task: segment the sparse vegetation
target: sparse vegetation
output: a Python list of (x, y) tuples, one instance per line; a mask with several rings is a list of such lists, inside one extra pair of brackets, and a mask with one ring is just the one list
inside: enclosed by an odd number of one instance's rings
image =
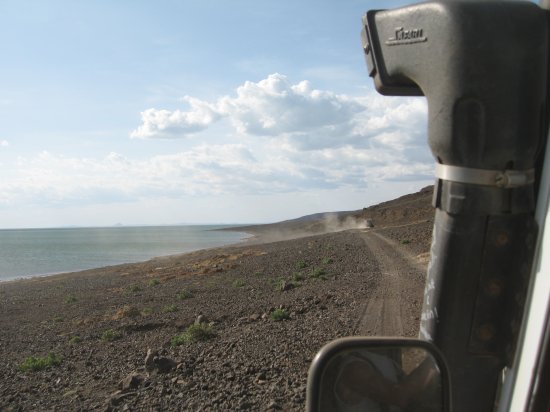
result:
[(121, 334), (118, 332), (112, 329), (107, 329), (109, 330), (104, 331), (102, 335), (101, 336), (101, 340), (104, 341), (109, 342), (117, 340), (121, 338)]
[(292, 288), (296, 286), (290, 281), (289, 281), (282, 277), (280, 277), (272, 281), (272, 283), (274, 290), (279, 291), (284, 291)]
[(177, 311), (178, 309), (176, 305), (174, 304), (172, 304), (165, 306), (162, 311), (164, 312), (162, 313), (172, 313)]
[(311, 276), (311, 277), (317, 279), (326, 280), (326, 273), (324, 269), (322, 268), (316, 268), (312, 271)]
[(260, 277), (264, 275), (264, 273), (262, 272), (255, 272), (254, 275)]
[(138, 292), (142, 290), (140, 286), (138, 285), (133, 285), (129, 287), (129, 291), (133, 293), (134, 293)]
[(401, 244), (409, 244), (410, 242), (410, 240), (408, 239), (402, 239), (401, 242)]
[(55, 315), (57, 316), (54, 316), (52, 320), (53, 320), (54, 323), (59, 323), (64, 321), (64, 317), (59, 315)]
[(211, 325), (204, 323), (197, 323), (199, 324), (194, 324), (188, 327), (182, 334), (175, 336), (171, 339), (171, 346), (179, 346), (185, 344), (201, 341), (206, 341), (216, 336), (216, 334)]
[(65, 299), (65, 303), (70, 304), (77, 302), (77, 298), (75, 296), (71, 295), (70, 295)]
[(281, 321), (285, 319), (289, 319), (289, 315), (286, 310), (281, 308), (277, 308), (273, 312), (272, 311), (270, 316), (272, 320), (277, 321)]
[(178, 293), (176, 294), (177, 298), (183, 300), (188, 299), (193, 297), (193, 292), (189, 289), (183, 289)]
[(155, 278), (156, 279), (151, 279), (148, 283), (149, 286), (152, 287), (156, 286), (160, 284), (160, 280)]
[(125, 318), (132, 318), (140, 316), (140, 311), (134, 306), (130, 305), (126, 305), (121, 308), (117, 310), (117, 311), (113, 317), (114, 320)]
[(324, 264), (331, 264), (333, 263), (333, 259), (329, 257), (325, 257), (322, 262)]
[(60, 356), (53, 353), (49, 353), (47, 357), (39, 358), (29, 357), (20, 365), (20, 369), (24, 371), (36, 371), (45, 369), (53, 366), (57, 366), (61, 363), (62, 359)]
[(234, 287), (239, 288), (244, 287), (246, 283), (245, 282), (243, 279), (235, 279), (232, 284), (233, 286)]
[(306, 262), (304, 261), (299, 261), (296, 265), (297, 269), (303, 269), (307, 267), (308, 266)]
[(76, 335), (74, 336), (69, 339), (69, 343), (72, 344), (77, 344), (81, 342), (83, 340), (79, 337), (81, 336)]
[(147, 307), (143, 309), (141, 313), (143, 314), (141, 315), (149, 315), (153, 313), (153, 309), (149, 307)]

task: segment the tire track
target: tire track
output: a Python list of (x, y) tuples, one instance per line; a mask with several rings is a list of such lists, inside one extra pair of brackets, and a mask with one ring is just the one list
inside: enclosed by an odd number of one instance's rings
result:
[(422, 303), (422, 293), (425, 280), (426, 265), (417, 262), (414, 256), (401, 248), (396, 243), (373, 231), (362, 231), (360, 235), (366, 246), (376, 258), (380, 273), (380, 280), (376, 289), (365, 303), (361, 316), (357, 324), (356, 333), (360, 335), (377, 336), (416, 336), (418, 332), (418, 326)]

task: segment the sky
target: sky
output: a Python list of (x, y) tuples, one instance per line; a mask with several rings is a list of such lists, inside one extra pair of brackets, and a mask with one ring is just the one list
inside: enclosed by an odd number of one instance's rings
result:
[(416, 190), (433, 183), (434, 162), (427, 145), (427, 107), (424, 97), (384, 97), (377, 94), (367, 73), (360, 41), (361, 15), (368, 9), (390, 8), (406, 3), (397, 1), (258, 0), (136, 1), (0, 1), (0, 228), (219, 223), (258, 223), (273, 222), (319, 212), (360, 209)]

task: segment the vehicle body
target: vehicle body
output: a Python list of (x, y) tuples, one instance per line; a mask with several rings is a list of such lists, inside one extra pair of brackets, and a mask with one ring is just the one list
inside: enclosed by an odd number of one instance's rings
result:
[[(539, 6), (526, 2), (472, 1), (456, 0), (427, 2), (394, 10), (369, 11), (364, 18), (363, 42), (369, 74), (373, 78), (378, 91), (387, 95), (426, 95), (429, 108), (429, 144), (436, 161), (436, 182), (434, 194), (435, 222), (419, 337), (433, 345), (424, 347), (439, 361), (443, 385), (434, 410), (475, 411), (549, 410), (550, 356), (550, 222), (548, 218), (550, 199), (550, 151), (546, 143), (549, 123), (548, 106), (549, 13), (545, 4)], [(309, 410), (319, 410), (319, 386), (332, 358), (349, 347), (350, 343), (342, 340), (321, 351), (311, 367), (309, 396), (318, 400), (308, 401)], [(355, 345), (378, 348), (384, 343), (365, 340)], [(388, 351), (397, 342), (387, 338)], [(414, 343), (401, 342), (403, 350)]]

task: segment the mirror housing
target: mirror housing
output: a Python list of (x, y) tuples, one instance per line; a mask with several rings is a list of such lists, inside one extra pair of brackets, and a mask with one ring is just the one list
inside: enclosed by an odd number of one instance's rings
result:
[(309, 369), (307, 388), (307, 412), (350, 410), (358, 407), (362, 410), (384, 410), (444, 412), (450, 411), (450, 382), (446, 363), (440, 351), (430, 342), (416, 339), (400, 338), (380, 338), (350, 337), (335, 340), (327, 344), (317, 353)]

